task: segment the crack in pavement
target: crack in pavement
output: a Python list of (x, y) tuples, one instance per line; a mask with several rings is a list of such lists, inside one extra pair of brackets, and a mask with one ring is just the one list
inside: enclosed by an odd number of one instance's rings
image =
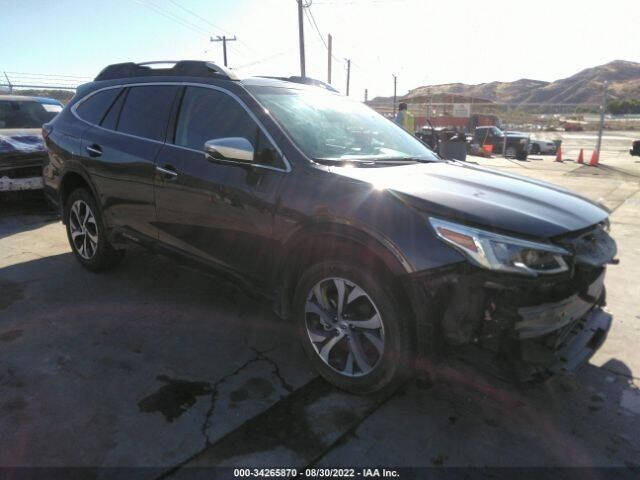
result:
[(251, 365), (258, 362), (263, 361), (272, 367), (272, 372), (280, 382), (282, 387), (290, 394), (295, 390), (293, 386), (288, 383), (280, 371), (279, 365), (272, 359), (268, 357), (265, 353), (275, 350), (277, 346), (263, 351), (253, 347), (249, 348), (254, 352), (255, 357), (251, 358), (232, 372), (222, 377), (211, 385), (212, 392), (210, 397), (211, 401), (210, 407), (207, 411), (201, 430), (205, 443), (203, 449), (205, 449), (212, 444), (207, 431), (210, 426), (210, 421), (215, 409), (219, 386), (238, 374)]
[(294, 387), (286, 381), (280, 371), (279, 365), (273, 360), (265, 355), (265, 353), (275, 350), (275, 347), (266, 351), (261, 351), (255, 348), (251, 347), (251, 349), (260, 359), (265, 361), (272, 366), (273, 370), (273, 374), (278, 378), (282, 386), (286, 391), (290, 393), (294, 391)]
[(260, 356), (256, 355), (255, 357), (251, 358), (231, 373), (222, 377), (211, 386), (212, 391), (211, 396), (211, 403), (209, 408), (207, 411), (201, 430), (203, 436), (205, 441), (203, 448), (198, 452), (193, 455), (196, 455), (208, 447), (211, 443), (207, 431), (210, 425), (210, 421), (215, 409), (218, 391), (219, 386), (231, 378), (239, 374), (239, 373), (250, 365), (261, 360)]

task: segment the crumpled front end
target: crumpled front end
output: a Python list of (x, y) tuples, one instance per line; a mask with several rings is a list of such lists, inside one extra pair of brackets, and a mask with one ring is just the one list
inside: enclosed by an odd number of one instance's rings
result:
[(42, 168), (47, 155), (42, 138), (38, 129), (0, 130), (0, 192), (43, 189)]
[(611, 326), (612, 317), (604, 310), (606, 294), (604, 284), (606, 263), (615, 263), (616, 245), (602, 226), (597, 226), (553, 240), (575, 253), (570, 271), (559, 275), (540, 275), (535, 278), (493, 273), (463, 263), (447, 271), (424, 277), (421, 281), (422, 288), (440, 314), (437, 329), (449, 349), (455, 349), (458, 354), (493, 370), (500, 370), (500, 375), (511, 374), (524, 381), (544, 379), (556, 372), (571, 372), (584, 364), (603, 343)]

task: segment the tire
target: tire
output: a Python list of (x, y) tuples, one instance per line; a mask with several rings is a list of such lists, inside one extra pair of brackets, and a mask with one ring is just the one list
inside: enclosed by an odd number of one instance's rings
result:
[(105, 233), (105, 229), (100, 210), (97, 205), (93, 196), (85, 188), (78, 188), (70, 194), (64, 206), (63, 217), (67, 232), (68, 241), (75, 256), (82, 266), (92, 271), (101, 271), (111, 269), (122, 260), (125, 252), (114, 248), (108, 241)]
[(536, 155), (540, 154), (540, 148), (538, 144), (533, 144), (531, 148), (531, 154)]
[[(368, 394), (387, 388), (394, 388), (411, 374), (415, 355), (411, 332), (411, 317), (405, 314), (383, 275), (368, 272), (346, 261), (327, 261), (309, 267), (302, 275), (295, 292), (293, 313), (304, 350), (315, 368), (326, 380), (339, 388), (355, 394)], [(343, 292), (344, 303), (343, 316), (336, 314), (340, 288)]]

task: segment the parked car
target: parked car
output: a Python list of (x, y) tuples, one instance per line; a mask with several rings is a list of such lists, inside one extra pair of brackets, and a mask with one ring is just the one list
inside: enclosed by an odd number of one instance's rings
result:
[(475, 128), (472, 142), (481, 146), (489, 144), (493, 148), (492, 152), (496, 154), (502, 154), (506, 147), (506, 156), (520, 160), (526, 160), (529, 149), (529, 135), (519, 132), (508, 132), (505, 134), (502, 130), (495, 126), (481, 126)]
[(529, 153), (534, 155), (545, 154), (556, 154), (557, 148), (556, 143), (552, 141), (540, 139), (530, 139), (529, 148)]
[(44, 129), (49, 158), (44, 170), (45, 192), (60, 208), (73, 254), (81, 265), (94, 272), (115, 266), (132, 242), (222, 271), (273, 302), (274, 310), (292, 324), (282, 335), (295, 331), (317, 372), (340, 388), (364, 394), (395, 384), (410, 373), (417, 355), (436, 355), (460, 348), (477, 353), (479, 366), (486, 359), (502, 362), (521, 379), (540, 379), (557, 371), (577, 369), (601, 346), (611, 325), (611, 316), (602, 309), (605, 299), (604, 280), (606, 265), (614, 260), (617, 246), (609, 234), (606, 208), (557, 186), (456, 161), (441, 161), (419, 140), (361, 103), (318, 87), (259, 77), (241, 79), (209, 62), (182, 61), (162, 70), (131, 63), (108, 66), (90, 83), (79, 87), (73, 100)]
[(47, 155), (41, 133), (42, 125), (52, 119), (63, 107), (61, 103), (54, 99), (49, 98), (12, 95), (0, 95), (0, 192), (42, 189), (42, 167)]
[(640, 140), (637, 140), (633, 142), (632, 147), (629, 151), (631, 156), (640, 156)]

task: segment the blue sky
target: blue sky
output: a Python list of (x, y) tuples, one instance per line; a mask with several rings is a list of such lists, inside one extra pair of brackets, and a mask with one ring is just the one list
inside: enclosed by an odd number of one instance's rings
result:
[[(640, 0), (609, 0), (605, 2), (494, 0), (482, 3), (470, 0), (454, 2), (423, 0), (312, 0), (311, 12), (324, 38), (330, 32), (334, 38), (333, 84), (345, 90), (345, 58), (352, 58), (351, 94), (362, 98), (365, 88), (369, 88), (369, 97), (392, 94), (392, 73), (398, 74), (398, 94), (420, 85), (456, 82), (472, 83), (523, 78), (551, 80), (568, 76), (582, 69), (617, 59), (640, 61), (640, 46), (637, 29), (640, 22)], [(247, 74), (299, 75), (296, 0), (0, 0), (0, 71), (64, 75), (93, 76), (109, 63), (165, 59), (207, 59), (222, 62), (221, 46), (208, 41), (209, 35), (236, 34), (240, 41), (229, 44), (230, 67), (243, 66)], [(305, 20), (308, 75), (326, 80), (327, 53), (309, 16)]]

